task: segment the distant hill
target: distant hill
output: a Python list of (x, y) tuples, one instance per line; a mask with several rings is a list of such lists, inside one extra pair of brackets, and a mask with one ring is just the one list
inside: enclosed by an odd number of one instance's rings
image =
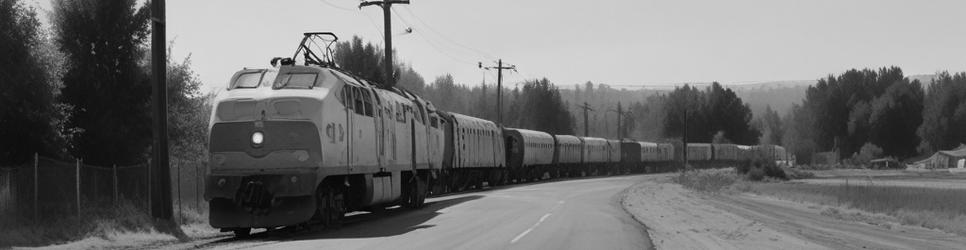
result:
[(932, 81), (936, 76), (936, 74), (921, 74), (917, 75), (911, 75), (906, 77), (911, 81), (914, 80), (919, 80), (922, 85), (924, 89), (928, 89), (928, 88)]
[(735, 91), (738, 96), (749, 105), (755, 115), (762, 114), (768, 105), (783, 117), (789, 111), (793, 104), (798, 104), (804, 99), (807, 88), (817, 82), (816, 80), (798, 80), (794, 81), (773, 81), (749, 84), (733, 85), (725, 85)]

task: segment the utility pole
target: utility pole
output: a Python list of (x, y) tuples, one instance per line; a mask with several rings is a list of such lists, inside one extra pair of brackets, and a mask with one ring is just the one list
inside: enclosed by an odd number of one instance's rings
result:
[(688, 139), (687, 141), (688, 133), (688, 103), (686, 100), (686, 104), (684, 110), (684, 129), (682, 141), (683, 141), (683, 159), (684, 165), (683, 167), (684, 171), (688, 171)]
[(151, 56), (153, 101), (152, 99), (153, 121), (153, 153), (151, 170), (156, 171), (152, 175), (156, 177), (151, 180), (152, 189), (157, 191), (153, 193), (152, 201), (152, 216), (157, 220), (164, 222), (171, 222), (173, 213), (172, 208), (168, 155), (167, 126), (166, 89), (165, 8), (165, 0), (151, 0), (152, 42)]
[(623, 132), (622, 119), (626, 114), (623, 110), (620, 102), (618, 102), (616, 110), (612, 109), (607, 111), (617, 113), (617, 140), (621, 140), (623, 136)]
[(622, 129), (621, 119), (624, 114), (623, 115), (622, 107), (620, 102), (618, 102), (617, 109), (617, 138), (619, 141), (622, 137), (623, 130)]
[(483, 67), (481, 62), (478, 63), (478, 67), (489, 70), (491, 69), (495, 69), (498, 71), (497, 84), (497, 124), (501, 126), (503, 125), (502, 114), (502, 72), (504, 69), (508, 70), (512, 70), (516, 71), (515, 65), (503, 66), (502, 59), (498, 59), (497, 66), (493, 67)]
[(588, 123), (588, 110), (593, 111), (593, 110), (585, 101), (582, 106), (577, 106), (583, 109), (584, 125), (584, 135), (585, 137), (589, 137), (588, 128), (589, 128)]
[(384, 87), (388, 89), (393, 87), (395, 83), (394, 81), (393, 74), (392, 42), (390, 8), (394, 4), (409, 4), (410, 0), (384, 0), (382, 1), (367, 1), (360, 3), (359, 8), (372, 5), (377, 5), (382, 7), (384, 16), (384, 28), (385, 50), (385, 62), (384, 66), (385, 76), (385, 80)]

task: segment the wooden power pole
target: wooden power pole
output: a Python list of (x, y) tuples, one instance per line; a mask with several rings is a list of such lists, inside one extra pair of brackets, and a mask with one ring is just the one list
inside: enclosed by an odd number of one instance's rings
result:
[(498, 71), (497, 82), (497, 124), (503, 127), (502, 112), (502, 71), (506, 69), (507, 70), (516, 70), (515, 65), (503, 66), (502, 59), (498, 59), (497, 66), (483, 67), (481, 62), (478, 64), (480, 68), (488, 69), (495, 69)]
[(385, 88), (392, 88), (395, 84), (393, 74), (392, 42), (391, 25), (390, 9), (393, 4), (409, 4), (410, 0), (385, 0), (381, 1), (367, 1), (360, 3), (359, 8), (372, 5), (377, 5), (383, 8), (384, 22), (385, 55), (384, 63), (385, 83), (383, 83)]
[(153, 121), (153, 157), (151, 157), (152, 173), (153, 178), (150, 184), (156, 192), (152, 192), (152, 216), (156, 219), (162, 221), (171, 221), (173, 216), (171, 194), (168, 155), (167, 129), (166, 86), (165, 4), (164, 0), (151, 0), (152, 42), (151, 46), (152, 87), (153, 97), (152, 101)]
[(588, 121), (588, 111), (594, 111), (585, 101), (582, 106), (577, 106), (583, 109), (584, 127), (584, 135), (585, 137), (589, 137), (588, 128), (589, 128)]

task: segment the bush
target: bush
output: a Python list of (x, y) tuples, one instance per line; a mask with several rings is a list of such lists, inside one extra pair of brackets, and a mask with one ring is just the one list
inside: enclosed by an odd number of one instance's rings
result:
[(770, 158), (760, 155), (756, 155), (750, 160), (746, 162), (746, 164), (739, 165), (737, 172), (740, 174), (745, 175), (749, 180), (756, 181), (760, 181), (765, 179), (765, 177), (769, 177), (782, 180), (788, 180), (788, 177), (785, 171), (775, 163), (775, 161)]
[(765, 176), (765, 172), (763, 169), (759, 168), (754, 168), (747, 172), (747, 179), (753, 181), (761, 181), (763, 180)]

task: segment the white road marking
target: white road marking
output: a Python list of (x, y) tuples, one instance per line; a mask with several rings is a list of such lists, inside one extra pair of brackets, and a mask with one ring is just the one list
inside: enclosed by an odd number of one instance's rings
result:
[(516, 242), (522, 238), (534, 229), (538, 227), (544, 220), (549, 217), (552, 213), (547, 213), (540, 218), (539, 221), (529, 228), (521, 233), (513, 239), (512, 239), (510, 243), (512, 244)]
[(539, 220), (537, 224), (538, 224), (544, 221), (545, 219), (551, 215), (551, 213), (549, 213), (544, 215), (539, 219)]
[(536, 223), (529, 228), (518, 235), (510, 241), (510, 244), (512, 244), (523, 238), (523, 237), (536, 228), (544, 221), (550, 216), (551, 216), (553, 211), (554, 211), (558, 208), (565, 203), (563, 199), (557, 202), (557, 204), (551, 210), (551, 212), (547, 213), (540, 218)]

